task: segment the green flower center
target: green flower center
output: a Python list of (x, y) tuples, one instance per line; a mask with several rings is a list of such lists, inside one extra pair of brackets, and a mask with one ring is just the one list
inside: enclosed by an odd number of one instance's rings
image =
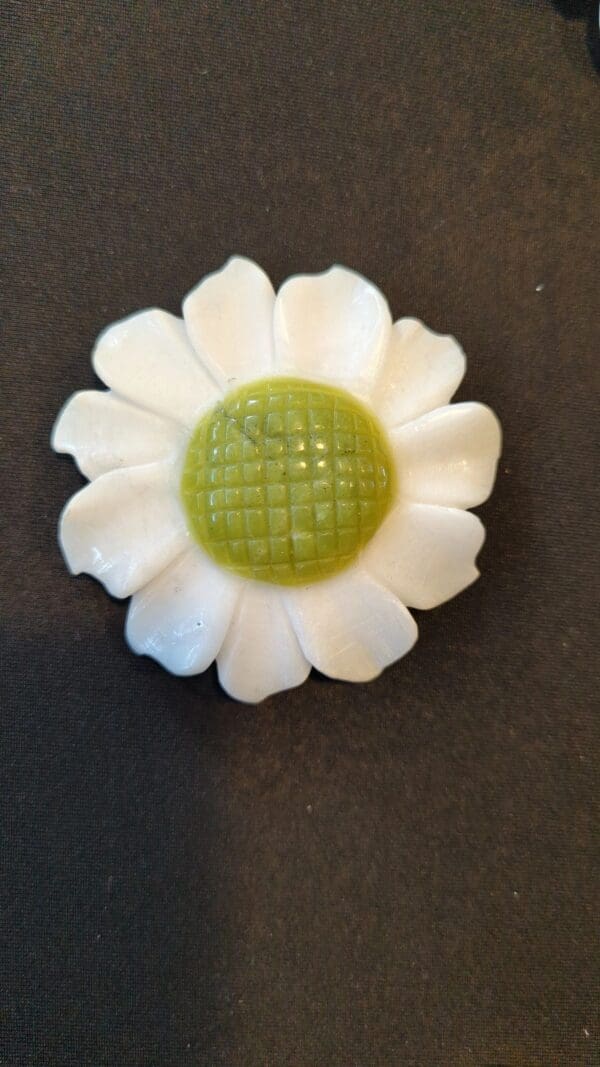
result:
[(221, 403), (201, 419), (191, 437), (184, 463), (181, 491), (190, 529), (197, 541), (217, 563), (245, 577), (286, 585), (299, 584), (322, 579), (346, 567), (377, 530), (389, 506), (394, 486), (394, 468), (386, 439), (373, 415), (346, 391), (307, 381), (282, 377), (253, 382), (229, 393)]

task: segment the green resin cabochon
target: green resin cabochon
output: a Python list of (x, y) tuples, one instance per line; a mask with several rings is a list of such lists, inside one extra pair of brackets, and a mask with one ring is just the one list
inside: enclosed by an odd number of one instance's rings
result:
[(394, 490), (394, 467), (387, 441), (374, 416), (347, 391), (302, 379), (272, 378), (249, 383), (235, 390), (200, 420), (189, 441), (180, 488), (190, 529), (201, 546), (218, 564), (244, 577), (285, 585), (303, 584), (328, 577), (348, 565), (375, 532), (387, 512)]

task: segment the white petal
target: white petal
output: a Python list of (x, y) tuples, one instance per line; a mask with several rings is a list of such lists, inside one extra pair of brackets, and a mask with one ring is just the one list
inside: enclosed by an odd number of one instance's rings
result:
[(127, 597), (150, 580), (188, 546), (188, 536), (173, 479), (173, 464), (165, 462), (118, 470), (103, 475), (73, 496), (62, 513), (59, 529), (59, 538), (66, 561), (73, 573), (87, 572), (102, 582), (110, 593), (118, 597)]
[(391, 512), (364, 550), (361, 560), (365, 568), (390, 589), (407, 605), (421, 609), (430, 609), (454, 596), (473, 582), (480, 575), (474, 561), (485, 539), (485, 530), (478, 517), (469, 512), (454, 509), (409, 503), (400, 505)]
[(223, 388), (230, 388), (233, 384), (262, 377), (273, 371), (273, 310), (275, 295), (268, 277), (254, 262), (241, 257), (232, 257), (221, 270), (206, 277), (183, 301), (183, 314), (189, 336), (203, 362)]
[(178, 427), (172, 422), (130, 404), (110, 392), (98, 391), (77, 392), (68, 400), (58, 417), (52, 433), (52, 446), (58, 453), (69, 453), (74, 457), (81, 472), (90, 479), (117, 468), (147, 463), (176, 454), (179, 444)]
[(132, 597), (128, 613), (126, 631), (127, 639), (135, 652), (153, 657), (167, 669), (178, 675), (192, 675), (206, 670), (218, 654), (229, 626), (241, 586), (240, 582), (215, 564), (195, 546), (184, 553), (160, 574)]
[(493, 485), (501, 446), (501, 432), (499, 423), (493, 412), (484, 405), (476, 403), (463, 403), (440, 408), (390, 433), (390, 441), (398, 466), (400, 491), (403, 496), (421, 502), (459, 508), (470, 508), (478, 505), (488, 498)]
[(352, 681), (367, 681), (375, 677), (387, 666), (406, 654), (416, 641), (418, 631), (414, 619), (395, 595), (375, 581), (359, 565), (331, 579), (286, 592), (285, 599), (292, 623), (305, 656), (321, 672), (331, 677)]
[(378, 289), (361, 276), (343, 267), (335, 266), (323, 274), (293, 276), (280, 288), (275, 305), (275, 338), (277, 371), (330, 382), (352, 389), (360, 395), (369, 390), (382, 364), (391, 329), (391, 318), (388, 306)]
[(183, 321), (160, 309), (152, 309), (137, 313), (111, 326), (100, 335), (93, 354), (93, 362), (96, 373), (111, 388), (124, 397), (156, 413), (164, 415), (188, 426), (193, 426), (203, 412), (220, 398), (220, 391), (200, 364), (189, 342)]
[(300, 685), (310, 673), (310, 666), (301, 651), (284, 608), (280, 590), (273, 586), (251, 582), (245, 584), (228, 633), (217, 659), (219, 678), (222, 686), (232, 697), (245, 702), (256, 703), (276, 692)]
[(464, 353), (453, 337), (435, 333), (429, 330), (418, 320), (405, 317), (394, 324), (384, 366), (377, 383), (372, 402), (381, 419), (389, 426), (397, 426), (449, 402), (464, 376), (466, 363)]

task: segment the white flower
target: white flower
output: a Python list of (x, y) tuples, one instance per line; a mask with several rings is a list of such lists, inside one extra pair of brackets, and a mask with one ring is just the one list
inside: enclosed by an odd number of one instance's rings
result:
[(116, 597), (131, 597), (125, 633), (133, 650), (151, 656), (175, 674), (191, 675), (205, 670), (216, 657), (220, 682), (232, 696), (252, 703), (304, 681), (312, 665), (332, 678), (366, 682), (411, 649), (418, 629), (407, 608), (432, 609), (477, 579), (475, 559), (484, 539), (483, 525), (468, 509), (484, 502), (491, 490), (500, 449), (500, 427), (492, 411), (477, 403), (448, 404), (464, 375), (465, 357), (453, 338), (434, 334), (413, 318), (392, 323), (387, 303), (377, 289), (358, 275), (337, 265), (321, 275), (292, 277), (276, 296), (266, 275), (251, 261), (236, 257), (204, 280), (184, 299), (182, 320), (160, 310), (145, 310), (108, 328), (99, 338), (92, 363), (109, 390), (76, 393), (63, 409), (53, 430), (53, 448), (72, 454), (90, 483), (69, 501), (60, 519), (60, 544), (72, 573), (90, 572)]

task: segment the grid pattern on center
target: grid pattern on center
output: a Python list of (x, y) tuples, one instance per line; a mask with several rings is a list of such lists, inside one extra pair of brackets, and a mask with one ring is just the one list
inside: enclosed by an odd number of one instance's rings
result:
[(340, 390), (296, 379), (272, 379), (241, 387), (199, 422), (188, 447), (182, 482), (184, 504), (194, 536), (218, 563), (247, 577), (290, 585), (323, 578), (347, 565), (375, 531), (387, 509), (391, 490), (392, 467), (385, 439), (373, 417), (348, 394)]

